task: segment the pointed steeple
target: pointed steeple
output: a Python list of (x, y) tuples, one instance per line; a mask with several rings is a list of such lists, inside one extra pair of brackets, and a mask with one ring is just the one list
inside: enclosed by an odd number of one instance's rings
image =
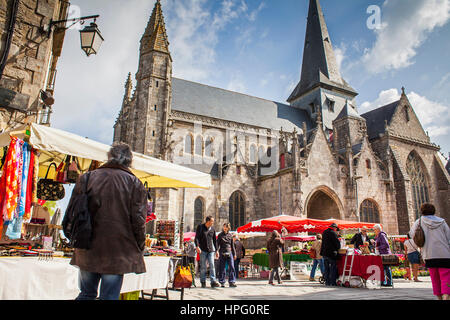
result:
[(128, 73), (128, 76), (124, 88), (125, 86), (125, 90), (124, 101), (127, 100), (127, 101), (131, 99), (132, 89), (133, 89), (133, 85), (131, 77), (131, 73)]
[(337, 88), (353, 97), (357, 95), (356, 91), (347, 84), (341, 75), (339, 69), (325, 20), (319, 0), (310, 0), (303, 58), (301, 78), (299, 83), (287, 101), (290, 102), (301, 96), (310, 90), (318, 86), (325, 86), (329, 88)]
[(148, 23), (144, 34), (141, 40), (141, 55), (148, 53), (152, 51), (159, 51), (170, 55), (168, 38), (165, 25), (164, 18), (162, 11), (160, 0), (157, 0), (153, 9), (152, 14)]

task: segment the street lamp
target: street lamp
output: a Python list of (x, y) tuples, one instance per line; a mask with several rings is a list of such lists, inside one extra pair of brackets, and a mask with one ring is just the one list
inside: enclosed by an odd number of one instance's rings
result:
[(87, 26), (82, 30), (80, 30), (81, 49), (85, 52), (88, 57), (92, 54), (97, 54), (104, 40), (95, 22), (99, 15), (94, 15), (92, 16), (88, 16), (70, 19), (53, 21), (52, 19), (49, 24), (49, 25), (41, 29), (43, 33), (44, 31), (50, 37), (54, 27), (59, 24), (64, 24), (68, 22), (73, 22), (73, 24), (68, 27), (57, 27), (58, 29), (62, 29), (66, 30), (75, 24), (79, 22), (84, 25), (85, 20), (94, 19), (94, 22)]
[(80, 30), (81, 47), (88, 57), (92, 54), (97, 54), (99, 49), (102, 44), (104, 40), (95, 22), (94, 22), (89, 25), (91, 26), (87, 26), (82, 30)]

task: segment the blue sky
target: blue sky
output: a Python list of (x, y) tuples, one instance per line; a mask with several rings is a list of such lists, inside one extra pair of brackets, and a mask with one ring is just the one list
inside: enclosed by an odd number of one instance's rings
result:
[[(357, 99), (359, 112), (365, 112), (398, 99), (403, 85), (416, 112), (435, 143), (441, 146), (446, 157), (450, 151), (450, 5), (450, 0), (338, 0), (320, 0), (343, 77), (360, 93)], [(173, 76), (236, 91), (271, 100), (285, 102), (300, 76), (308, 7), (308, 0), (161, 0), (174, 64)], [(134, 76), (137, 70), (139, 41), (143, 33), (155, 2), (151, 0), (94, 0), (72, 0), (71, 16), (97, 14), (101, 16), (97, 23), (106, 40), (97, 56), (86, 57), (80, 48), (77, 28), (67, 31), (63, 53), (59, 61), (55, 95), (56, 101), (52, 118), (52, 125), (108, 144), (112, 142), (113, 126), (121, 105), (126, 77), (129, 71)], [(379, 6), (381, 15), (381, 30), (368, 29), (367, 22), (371, 15), (366, 10), (373, 5)]]

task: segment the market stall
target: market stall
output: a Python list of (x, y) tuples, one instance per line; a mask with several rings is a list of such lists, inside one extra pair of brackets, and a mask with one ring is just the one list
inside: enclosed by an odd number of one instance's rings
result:
[[(60, 130), (35, 124), (31, 124), (0, 134), (0, 144), (3, 148), (2, 161), (2, 173), (0, 185), (0, 228), (3, 227), (0, 245), (1, 258), (0, 263), (10, 272), (5, 275), (11, 275), (11, 271), (6, 265), (18, 267), (31, 268), (29, 264), (43, 267), (44, 272), (34, 274), (38, 279), (29, 280), (31, 286), (43, 283), (53, 276), (51, 270), (56, 270), (70, 260), (55, 257), (70, 257), (72, 251), (64, 241), (56, 243), (55, 237), (48, 237), (52, 229), (61, 230), (61, 226), (47, 218), (42, 218), (38, 213), (44, 210), (44, 204), (70, 197), (65, 191), (64, 185), (75, 183), (80, 175), (88, 171), (94, 170), (107, 161), (107, 156), (110, 146)], [(134, 153), (131, 171), (147, 186), (153, 188), (208, 188), (212, 185), (210, 175), (140, 154)], [(147, 236), (146, 263), (150, 263), (146, 273), (158, 274), (151, 262), (161, 256), (170, 263), (171, 257), (181, 253), (173, 249), (164, 247), (155, 247), (156, 242)], [(138, 285), (128, 285), (124, 282), (123, 290), (136, 289)], [(157, 282), (144, 280), (147, 274), (141, 277), (145, 286)], [(156, 219), (156, 215), (152, 212), (147, 221)], [(3, 276), (2, 288), (8, 282)], [(164, 265), (163, 272), (167, 273), (168, 267)], [(167, 288), (167, 284), (158, 288)], [(56, 292), (50, 292), (46, 295), (52, 295)], [(148, 287), (144, 289), (152, 289), (156, 287)], [(130, 275), (127, 279), (134, 279)]]
[[(79, 295), (78, 278), (79, 272), (77, 268), (69, 264), (70, 260), (63, 258), (54, 258), (51, 260), (40, 260), (36, 258), (12, 257), (0, 258), (0, 300), (73, 300)], [(126, 293), (147, 290), (155, 288), (167, 288), (169, 280), (169, 257), (144, 257), (147, 272), (139, 275), (133, 274), (126, 274), (124, 277), (121, 293)], [(13, 277), (12, 274), (20, 274), (20, 277)]]

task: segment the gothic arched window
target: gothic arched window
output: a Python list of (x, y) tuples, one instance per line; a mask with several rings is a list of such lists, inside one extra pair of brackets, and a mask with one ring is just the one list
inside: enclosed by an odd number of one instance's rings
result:
[(429, 202), (429, 196), (428, 185), (421, 161), (415, 152), (412, 152), (408, 157), (406, 165), (406, 170), (408, 174), (410, 179), (414, 204), (415, 216), (417, 220), (420, 216), (420, 208), (423, 203)]
[(196, 230), (197, 226), (203, 223), (204, 209), (204, 202), (202, 198), (201, 197), (197, 197), (194, 203), (194, 230)]
[(256, 163), (257, 161), (257, 151), (256, 146), (252, 144), (250, 147), (249, 162), (252, 163)]
[(185, 150), (184, 150), (186, 154), (192, 154), (193, 152), (193, 139), (191, 135), (189, 133), (185, 138)]
[(232, 230), (237, 230), (237, 228), (244, 225), (245, 223), (245, 203), (243, 194), (239, 191), (235, 191), (231, 196), (229, 202), (229, 219), (231, 226)]
[(195, 141), (195, 154), (201, 156), (203, 156), (203, 140), (201, 136), (197, 136), (196, 140)]
[(213, 139), (211, 137), (207, 137), (206, 141), (205, 142), (205, 156), (209, 157), (213, 157), (214, 156), (213, 143)]
[(374, 223), (380, 223), (380, 220), (379, 213), (377, 205), (373, 201), (369, 200), (365, 200), (361, 205), (360, 210), (361, 221), (363, 222)]

